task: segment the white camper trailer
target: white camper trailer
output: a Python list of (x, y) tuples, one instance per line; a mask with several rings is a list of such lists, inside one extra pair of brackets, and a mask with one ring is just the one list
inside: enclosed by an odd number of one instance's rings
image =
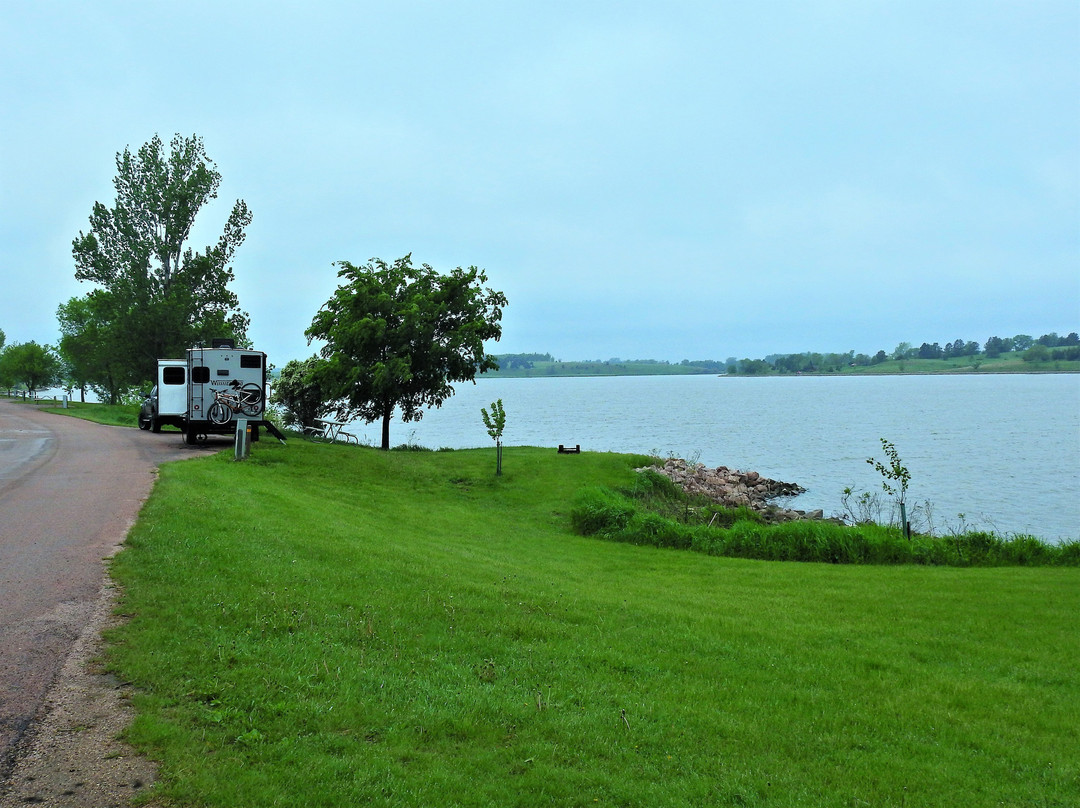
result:
[(260, 425), (280, 438), (284, 437), (264, 418), (267, 395), (267, 364), (265, 352), (235, 348), (231, 341), (219, 340), (210, 348), (192, 348), (187, 350), (185, 360), (165, 359), (158, 360), (157, 385), (144, 404), (140, 419), (140, 427), (157, 432), (162, 425), (175, 425), (183, 431), (185, 443), (193, 444), (209, 433), (229, 434), (235, 431), (237, 419), (246, 419), (253, 430), (252, 437), (256, 440)]
[(234, 432), (236, 418), (248, 418), (254, 425), (262, 422), (266, 400), (266, 356), (264, 352), (226, 347), (192, 348), (187, 351), (187, 364), (189, 371), (186, 422), (184, 428), (186, 443), (195, 443), (201, 434)]

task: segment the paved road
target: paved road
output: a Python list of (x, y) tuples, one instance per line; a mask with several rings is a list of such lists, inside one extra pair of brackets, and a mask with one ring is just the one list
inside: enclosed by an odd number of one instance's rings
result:
[(17, 744), (40, 713), (46, 692), (60, 670), (74, 642), (88, 622), (105, 576), (103, 560), (116, 551), (150, 491), (158, 465), (164, 461), (194, 456), (223, 447), (219, 440), (206, 447), (186, 447), (176, 431), (156, 435), (130, 428), (102, 426), (71, 417), (37, 411), (37, 407), (0, 398), (0, 782), (9, 776)]

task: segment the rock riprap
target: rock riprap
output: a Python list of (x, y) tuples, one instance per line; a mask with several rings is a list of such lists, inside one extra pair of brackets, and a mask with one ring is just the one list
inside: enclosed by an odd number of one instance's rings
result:
[(650, 470), (665, 476), (688, 495), (701, 496), (729, 508), (745, 507), (763, 514), (770, 521), (788, 521), (796, 519), (820, 519), (823, 515), (821, 510), (807, 512), (780, 508), (772, 504), (772, 500), (804, 493), (805, 489), (798, 485), (766, 478), (755, 471), (742, 471), (722, 466), (711, 468), (699, 463), (690, 463), (683, 459), (670, 458), (661, 465), (647, 466), (636, 470), (640, 472)]

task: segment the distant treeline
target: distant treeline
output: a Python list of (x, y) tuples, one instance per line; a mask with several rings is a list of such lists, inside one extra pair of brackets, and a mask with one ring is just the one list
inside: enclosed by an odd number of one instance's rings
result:
[(555, 361), (550, 353), (523, 353), (519, 354), (501, 354), (496, 356), (499, 363), (499, 368), (501, 371), (518, 369), (530, 369), (534, 368), (537, 362), (544, 362), (549, 363)]
[(1019, 353), (1026, 362), (1065, 361), (1080, 361), (1080, 336), (1074, 331), (1063, 337), (1052, 331), (1037, 338), (1022, 334), (1006, 338), (992, 336), (981, 345), (977, 342), (958, 339), (944, 344), (924, 342), (918, 347), (903, 341), (891, 352), (880, 350), (873, 355), (851, 351), (843, 353), (825, 353), (773, 354), (761, 359), (727, 359), (726, 369), (729, 374), (796, 373), (821, 373), (840, 372), (847, 368), (871, 367), (893, 361), (902, 363), (906, 360), (946, 360), (969, 359), (976, 370), (985, 359), (995, 359), (1007, 353)]
[(549, 353), (496, 354), (499, 365), (496, 375), (507, 376), (647, 375), (662, 375), (717, 374), (726, 372), (726, 363), (716, 360), (683, 360), (678, 363), (654, 359), (624, 359), (617, 357), (606, 359), (565, 361), (555, 358)]
[[(1007, 337), (992, 336), (983, 343), (960, 339), (942, 344), (925, 342), (918, 346), (903, 341), (890, 352), (879, 350), (873, 355), (851, 351), (840, 353), (807, 352), (792, 354), (772, 354), (760, 359), (730, 357), (725, 360), (685, 359), (678, 363), (653, 359), (606, 359), (563, 361), (548, 353), (517, 353), (496, 355), (499, 365), (498, 376), (648, 375), (720, 374), (747, 375), (809, 373), (837, 373), (886, 365), (877, 372), (904, 372), (907, 360), (946, 360), (953, 369), (962, 366), (977, 370), (988, 360), (997, 360), (1007, 354), (1015, 362), (1037, 363), (1048, 362), (1080, 362), (1080, 336), (1074, 331), (1063, 337), (1052, 331), (1037, 338), (1023, 334)], [(920, 363), (919, 371), (927, 371), (926, 363)]]

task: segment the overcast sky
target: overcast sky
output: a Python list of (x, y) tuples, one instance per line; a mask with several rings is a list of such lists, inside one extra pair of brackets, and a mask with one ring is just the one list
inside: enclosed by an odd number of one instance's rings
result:
[(245, 199), (255, 218), (235, 259), (235, 290), (252, 320), (250, 336), (277, 366), (313, 353), (302, 333), (336, 286), (335, 261), (412, 256), (441, 270), (477, 264), (510, 299), (497, 352), (551, 352), (561, 359), (758, 357), (777, 352), (890, 350), (897, 344), (1080, 330), (1080, 4), (1075, 0), (791, 0), (672, 2), (195, 2), (2, 0), (0, 11), (0, 325), (11, 342), (57, 342), (56, 306), (91, 288), (75, 281), (70, 242), (87, 226), (94, 201), (112, 204), (116, 153), (160, 136), (199, 134), (223, 177), (218, 201), (201, 213), (192, 246), (215, 242), (235, 199)]

